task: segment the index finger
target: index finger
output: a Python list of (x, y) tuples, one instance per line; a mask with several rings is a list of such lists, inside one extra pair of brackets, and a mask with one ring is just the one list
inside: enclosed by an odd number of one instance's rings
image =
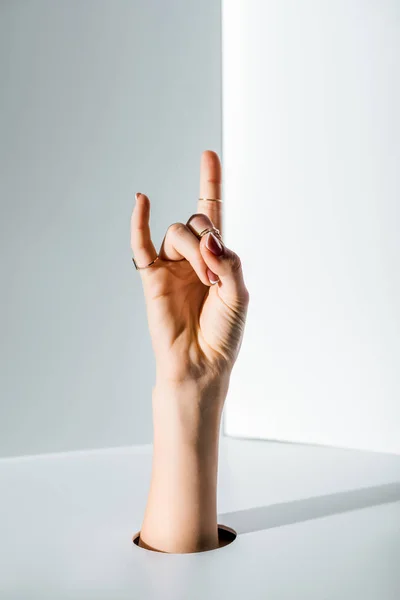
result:
[(221, 189), (222, 185), (221, 164), (217, 153), (207, 150), (202, 153), (200, 171), (200, 192), (197, 212), (205, 214), (220, 231), (222, 231), (222, 212)]

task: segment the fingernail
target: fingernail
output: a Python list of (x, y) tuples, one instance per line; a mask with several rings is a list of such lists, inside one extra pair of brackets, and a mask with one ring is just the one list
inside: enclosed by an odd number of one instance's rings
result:
[(207, 233), (206, 244), (207, 249), (211, 251), (214, 255), (219, 256), (223, 254), (224, 250), (223, 246), (218, 238), (211, 232)]
[(207, 275), (211, 284), (215, 284), (218, 283), (219, 279), (219, 278), (214, 272), (209, 269), (207, 269)]
[(135, 195), (136, 202), (138, 199), (138, 197), (142, 194), (140, 193), (138, 191)]

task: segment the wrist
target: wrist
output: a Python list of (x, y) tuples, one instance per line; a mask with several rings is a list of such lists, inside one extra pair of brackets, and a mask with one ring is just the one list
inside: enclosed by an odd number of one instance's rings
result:
[(186, 381), (179, 384), (158, 380), (154, 386), (152, 399), (153, 409), (154, 446), (183, 444), (200, 450), (206, 446), (210, 452), (212, 447), (217, 447), (222, 411), (228, 387), (228, 382), (221, 381), (213, 382)]

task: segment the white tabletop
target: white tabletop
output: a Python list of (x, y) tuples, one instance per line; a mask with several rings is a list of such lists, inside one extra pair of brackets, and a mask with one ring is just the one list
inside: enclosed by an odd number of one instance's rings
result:
[(234, 527), (239, 535), (231, 545), (215, 551), (189, 555), (165, 555), (144, 550), (132, 544), (131, 537), (140, 527), (147, 494), (151, 463), (151, 445), (0, 460), (0, 599), (25, 599), (159, 600), (163, 598), (193, 600), (222, 598), (336, 600), (399, 600), (400, 593), (400, 456), (289, 444), (238, 440), (223, 438), (221, 444), (219, 483), (219, 522)]

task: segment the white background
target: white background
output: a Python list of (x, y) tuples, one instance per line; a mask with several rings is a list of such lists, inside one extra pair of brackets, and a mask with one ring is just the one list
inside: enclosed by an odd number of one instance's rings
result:
[(226, 414), (226, 433), (236, 436), (267, 438), (400, 452), (400, 116), (400, 4), (389, 1), (284, 1), (230, 0), (223, 3), (223, 140), (227, 235), (242, 256), (251, 302), (244, 344), (233, 376)]

